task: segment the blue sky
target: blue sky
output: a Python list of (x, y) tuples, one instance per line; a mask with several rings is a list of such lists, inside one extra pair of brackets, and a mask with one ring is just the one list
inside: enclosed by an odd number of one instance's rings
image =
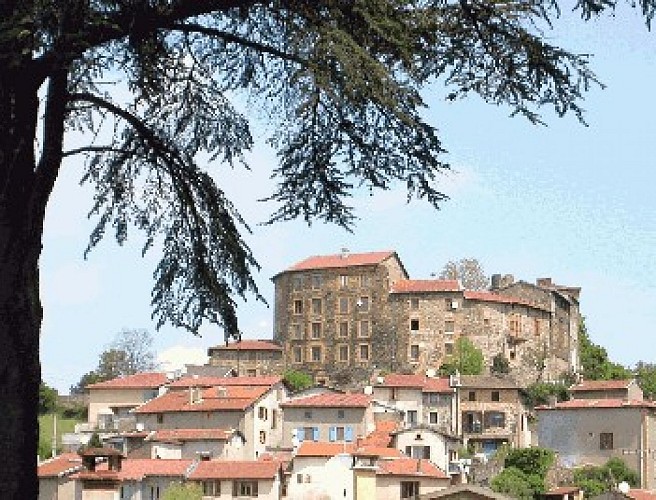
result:
[[(637, 15), (624, 9), (615, 17), (584, 23), (568, 15), (548, 37), (571, 50), (593, 54), (592, 66), (607, 89), (592, 89), (583, 104), (589, 126), (584, 128), (572, 115), (561, 119), (544, 109), (547, 127), (535, 126), (520, 118), (509, 118), (510, 109), (488, 106), (475, 97), (452, 103), (443, 101), (445, 90), (437, 85), (426, 90), (428, 120), (439, 128), (454, 173), (444, 178), (443, 190), (452, 197), (438, 212), (418, 201), (406, 204), (402, 185), (373, 197), (360, 193), (353, 201), (361, 218), (352, 234), (333, 226), (292, 222), (269, 227), (258, 226), (274, 208), (255, 201), (271, 193), (269, 173), (276, 160), (264, 143), (267, 127), (260, 122), (258, 146), (249, 157), (252, 171), (233, 171), (222, 165), (212, 167), (218, 180), (254, 229), (246, 238), (263, 268), (255, 278), (270, 307), (250, 299), (239, 307), (239, 321), (247, 339), (272, 337), (273, 293), (270, 277), (308, 255), (336, 253), (344, 246), (354, 252), (396, 249), (412, 278), (427, 278), (451, 259), (477, 257), (488, 274), (503, 273), (528, 281), (551, 276), (557, 283), (582, 287), (581, 306), (593, 341), (607, 348), (612, 359), (631, 366), (638, 361), (656, 362), (656, 343), (651, 339), (656, 321), (656, 181), (652, 148), (656, 145), (656, 103), (652, 95), (656, 76), (656, 42)], [(136, 231), (123, 249), (108, 238), (84, 261), (83, 254), (92, 224), (85, 216), (91, 205), (90, 189), (78, 186), (82, 162), (71, 161), (64, 165), (48, 210), (41, 263), (41, 285), (44, 314), (41, 355), (44, 381), (64, 393), (85, 373), (95, 368), (100, 354), (121, 328), (144, 328), (151, 331), (164, 368), (185, 361), (203, 362), (207, 348), (222, 342), (223, 333), (209, 324), (202, 329), (200, 338), (168, 327), (156, 332), (149, 303), (156, 251), (141, 259), (141, 236)]]

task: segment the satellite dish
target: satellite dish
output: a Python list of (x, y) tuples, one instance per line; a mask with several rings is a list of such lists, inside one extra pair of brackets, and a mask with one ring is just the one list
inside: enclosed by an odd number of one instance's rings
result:
[(625, 481), (623, 481), (618, 484), (618, 489), (621, 493), (626, 495), (629, 491), (630, 489), (630, 485)]

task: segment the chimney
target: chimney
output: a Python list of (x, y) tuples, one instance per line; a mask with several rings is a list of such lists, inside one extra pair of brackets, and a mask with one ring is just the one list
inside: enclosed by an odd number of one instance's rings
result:
[(500, 287), (503, 288), (508, 286), (514, 283), (514, 276), (511, 274), (504, 274), (501, 280)]
[(490, 288), (491, 290), (495, 290), (499, 289), (501, 280), (501, 275), (499, 274), (493, 274), (491, 277), (491, 284)]
[(345, 247), (342, 247), (341, 250), (341, 258), (345, 259), (349, 257), (349, 253), (350, 253), (349, 249)]
[(552, 279), (549, 277), (545, 278), (539, 278), (536, 280), (536, 284), (538, 287), (549, 288), (553, 286)]

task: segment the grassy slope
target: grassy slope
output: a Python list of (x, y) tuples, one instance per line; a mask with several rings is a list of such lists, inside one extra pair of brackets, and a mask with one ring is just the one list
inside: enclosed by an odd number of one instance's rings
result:
[[(39, 416), (39, 454), (42, 459), (50, 456), (52, 443), (53, 429), (53, 414)], [(80, 420), (72, 419), (64, 419), (57, 415), (57, 441), (59, 444), (58, 449), (60, 448), (61, 442), (61, 434), (73, 432), (75, 424), (81, 422)]]

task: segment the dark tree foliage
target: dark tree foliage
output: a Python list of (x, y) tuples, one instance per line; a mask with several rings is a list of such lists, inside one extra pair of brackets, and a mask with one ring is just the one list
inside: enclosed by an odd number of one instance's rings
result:
[(510, 373), (510, 363), (508, 359), (501, 353), (497, 353), (492, 360), (492, 364), (490, 368), (492, 374), (501, 375)]
[(574, 483), (583, 489), (587, 499), (615, 489), (618, 483), (623, 482), (627, 482), (630, 486), (635, 487), (639, 486), (639, 481), (638, 474), (627, 466), (625, 462), (616, 457), (610, 459), (604, 465), (598, 466), (590, 465), (575, 469), (574, 474)]
[(535, 408), (536, 406), (547, 405), (550, 397), (555, 397), (557, 401), (566, 401), (570, 399), (569, 388), (569, 384), (559, 383), (552, 383), (536, 382), (525, 388), (522, 392), (525, 402), (530, 408)]
[(634, 377), (630, 370), (620, 364), (610, 361), (608, 354), (605, 348), (592, 342), (587, 331), (584, 318), (582, 318), (579, 327), (578, 337), (580, 353), (581, 373), (583, 379), (590, 380), (620, 380)]
[(504, 470), (493, 479), (491, 485), (494, 491), (506, 493), (515, 498), (530, 499), (539, 497), (546, 489), (545, 480), (547, 472), (556, 459), (553, 451), (545, 448), (533, 447), (534, 448), (513, 449), (509, 450), (504, 460)]
[[(455, 2), (427, 0), (205, 0), (0, 0), (0, 340), (3, 350), (0, 369), (0, 446), (8, 459), (0, 472), (0, 488), (5, 498), (36, 498), (37, 397), (40, 380), (39, 339), (42, 311), (39, 296), (39, 259), (46, 206), (64, 159), (86, 157), (84, 181), (96, 186), (95, 202), (90, 211), (97, 222), (87, 249), (92, 250), (109, 231), (122, 244), (133, 227), (144, 233), (144, 253), (155, 246), (162, 251), (152, 296), (155, 321), (195, 331), (206, 320), (220, 325), (228, 336), (239, 335), (235, 299), (260, 296), (252, 273), (259, 268), (241, 233), (249, 227), (221, 188), (219, 167), (210, 174), (205, 165), (239, 165), (253, 142), (247, 117), (233, 99), (253, 99), (277, 131), (271, 138), (280, 162), (273, 174), (278, 184), (270, 199), (278, 205), (269, 222), (296, 218), (331, 221), (350, 229), (355, 217), (348, 200), (355, 189), (386, 190), (396, 183), (404, 184), (409, 197), (423, 198), (436, 207), (446, 198), (438, 188), (439, 175), (449, 166), (442, 160), (443, 147), (436, 129), (421, 119), (423, 85), (438, 78), (446, 84), (449, 100), (477, 94), (489, 103), (509, 106), (512, 112), (538, 122), (540, 105), (582, 118), (581, 99), (588, 86), (597, 82), (586, 57), (550, 44), (544, 31), (558, 17), (559, 7), (555, 0), (505, 2), (469, 0)], [(615, 8), (615, 0), (580, 0), (576, 6), (584, 19)], [(654, 0), (635, 2), (649, 24), (654, 15)], [(82, 133), (87, 142), (73, 146), (67, 140), (71, 131)]]
[(50, 387), (46, 384), (42, 382), (40, 386), (39, 393), (39, 414), (41, 415), (45, 414), (52, 413), (57, 410), (57, 406), (58, 394), (56, 389)]

